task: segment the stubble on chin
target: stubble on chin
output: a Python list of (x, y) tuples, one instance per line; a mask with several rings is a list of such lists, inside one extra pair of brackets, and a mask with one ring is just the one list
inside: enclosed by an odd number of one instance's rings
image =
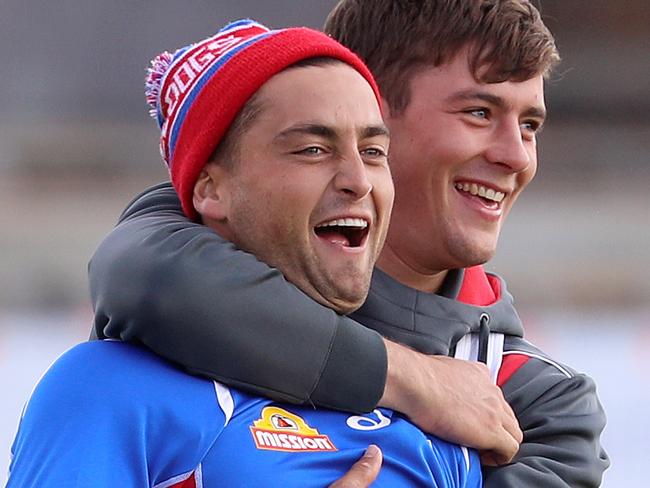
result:
[(348, 314), (356, 310), (364, 303), (368, 293), (373, 268), (359, 269), (353, 266), (319, 272), (317, 267), (310, 271), (308, 279), (316, 296), (312, 296), (315, 300), (341, 314)]

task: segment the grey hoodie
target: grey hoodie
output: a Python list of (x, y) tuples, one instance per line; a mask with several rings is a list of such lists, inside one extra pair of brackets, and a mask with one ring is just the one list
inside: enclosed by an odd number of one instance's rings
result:
[(160, 184), (144, 192), (127, 207), (114, 231), (100, 245), (89, 265), (91, 294), (95, 309), (94, 337), (137, 341), (195, 374), (203, 375), (242, 389), (284, 401), (358, 412), (373, 410), (382, 395), (386, 376), (386, 351), (379, 334), (428, 354), (441, 354), (485, 362), (516, 414), (525, 438), (512, 465), (484, 469), (485, 487), (597, 487), (609, 462), (599, 440), (606, 419), (592, 379), (558, 363), (524, 339), (522, 326), (503, 279), (485, 274), (481, 267), (450, 271), (439, 294), (424, 293), (404, 286), (376, 268), (367, 302), (350, 317), (341, 316), (311, 300), (274, 269), (240, 251), (205, 226), (190, 222), (184, 217), (175, 193), (170, 184)]

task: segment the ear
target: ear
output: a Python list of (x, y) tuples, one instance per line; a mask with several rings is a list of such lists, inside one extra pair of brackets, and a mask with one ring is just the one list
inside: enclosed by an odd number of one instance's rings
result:
[(205, 223), (207, 220), (219, 222), (224, 222), (229, 217), (230, 199), (228, 180), (228, 173), (220, 164), (208, 163), (202, 170), (194, 186), (193, 199), (193, 204), (198, 213), (202, 216)]

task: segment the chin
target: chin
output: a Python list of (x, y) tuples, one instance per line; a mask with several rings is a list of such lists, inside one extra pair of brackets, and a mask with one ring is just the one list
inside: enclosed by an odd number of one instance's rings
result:
[(334, 311), (341, 315), (348, 315), (354, 312), (359, 308), (360, 308), (362, 304), (358, 304), (360, 305), (353, 305), (355, 306), (349, 305), (350, 306), (347, 305), (339, 307), (334, 308)]
[(362, 306), (366, 299), (369, 290), (372, 273), (372, 269), (360, 269), (356, 267), (346, 267), (333, 273), (325, 274), (312, 274), (312, 279), (307, 289), (312, 288), (315, 292), (310, 294), (315, 300), (341, 314), (348, 314), (356, 310)]
[(490, 245), (486, 246), (484, 242), (477, 243), (473, 242), (465, 242), (461, 244), (452, 245), (453, 255), (457, 263), (457, 268), (466, 268), (485, 264), (493, 258), (496, 252), (496, 245)]
[(344, 289), (342, 288), (336, 289), (334, 295), (328, 301), (334, 310), (341, 314), (348, 314), (353, 312), (362, 306), (366, 299), (369, 288), (369, 283), (364, 283), (363, 285), (353, 286)]
[(346, 315), (356, 310), (361, 307), (365, 301), (369, 288), (369, 281), (364, 281), (363, 284), (355, 286), (355, 283), (345, 283), (349, 286), (341, 287), (342, 281), (334, 282), (330, 280), (313, 283), (306, 287), (298, 286), (314, 300), (340, 314)]
[(331, 302), (333, 305), (333, 307), (338, 313), (346, 315), (351, 313), (355, 311), (362, 306), (368, 294), (365, 294), (361, 297), (341, 296), (334, 298)]

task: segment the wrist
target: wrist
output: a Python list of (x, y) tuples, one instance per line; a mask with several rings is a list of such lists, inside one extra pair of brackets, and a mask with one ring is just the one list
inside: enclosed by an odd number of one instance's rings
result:
[(421, 354), (397, 343), (384, 339), (387, 355), (387, 371), (384, 392), (379, 402), (379, 406), (389, 408), (407, 414), (411, 411), (417, 410), (418, 398), (418, 393), (428, 386), (422, 384), (420, 361)]

